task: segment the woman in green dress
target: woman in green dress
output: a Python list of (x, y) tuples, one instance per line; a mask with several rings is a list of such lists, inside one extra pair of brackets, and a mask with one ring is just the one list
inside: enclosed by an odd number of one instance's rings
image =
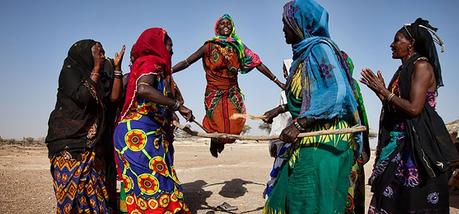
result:
[(360, 155), (362, 150), (362, 134), (347, 134), (325, 135), (313, 137), (297, 138), (299, 132), (306, 132), (347, 128), (361, 123), (359, 112), (360, 107), (356, 98), (352, 79), (347, 62), (337, 45), (330, 39), (328, 28), (328, 13), (318, 4), (311, 0), (299, 0), (287, 3), (284, 7), (283, 20), (286, 43), (292, 45), (294, 60), (290, 69), (290, 75), (287, 81), (287, 105), (279, 106), (265, 113), (265, 122), (271, 122), (273, 117), (285, 111), (289, 111), (294, 121), (282, 131), (280, 138), (284, 143), (285, 152), (279, 156), (287, 160), (280, 166), (278, 171), (270, 174), (277, 179), (266, 191), (268, 198), (263, 213), (344, 213), (348, 196), (349, 180), (352, 166)]

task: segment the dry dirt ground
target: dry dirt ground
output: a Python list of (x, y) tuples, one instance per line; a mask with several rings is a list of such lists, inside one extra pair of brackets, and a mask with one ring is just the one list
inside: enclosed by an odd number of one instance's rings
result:
[[(272, 160), (269, 156), (266, 143), (238, 143), (227, 146), (221, 156), (217, 159), (213, 158), (208, 151), (208, 141), (200, 140), (195, 142), (187, 141), (176, 142), (176, 167), (178, 175), (182, 182), (187, 202), (194, 213), (260, 213), (264, 203), (262, 195), (267, 176), (271, 168)], [(4, 145), (0, 147), (0, 189), (2, 193), (0, 197), (0, 213), (53, 213), (55, 202), (50, 173), (46, 147), (31, 147)], [(229, 212), (212, 211), (223, 202), (239, 207), (237, 211)], [(459, 213), (459, 194), (452, 194), (450, 204), (452, 213)], [(366, 173), (368, 176), (372, 162), (366, 165)], [(371, 196), (367, 185), (367, 205)]]

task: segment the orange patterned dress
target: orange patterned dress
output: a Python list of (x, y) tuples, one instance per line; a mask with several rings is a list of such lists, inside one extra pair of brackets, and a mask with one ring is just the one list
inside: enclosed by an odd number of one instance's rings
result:
[[(205, 105), (206, 115), (203, 120), (203, 125), (208, 132), (214, 132), (234, 134), (240, 134), (245, 124), (245, 119), (230, 120), (231, 115), (235, 113), (245, 113), (246, 111), (243, 99), (243, 95), (238, 85), (237, 79), (240, 66), (237, 49), (230, 45), (222, 45), (218, 43), (210, 42), (205, 43), (205, 51), (203, 59), (203, 63), (206, 75), (207, 84), (205, 94)], [(231, 143), (235, 141), (232, 139), (219, 139), (218, 143)]]

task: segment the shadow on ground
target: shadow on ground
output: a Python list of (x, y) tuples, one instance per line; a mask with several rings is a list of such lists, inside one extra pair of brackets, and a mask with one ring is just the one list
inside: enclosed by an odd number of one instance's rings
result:
[(230, 198), (234, 199), (243, 196), (247, 193), (247, 188), (244, 186), (248, 184), (260, 185), (264, 186), (264, 184), (258, 183), (237, 178), (232, 180), (218, 183), (208, 184), (203, 180), (197, 180), (193, 182), (189, 183), (182, 184), (184, 194), (186, 202), (192, 212), (195, 213), (199, 210), (205, 209), (206, 210), (212, 210), (207, 212), (208, 214), (215, 213), (214, 211), (218, 211), (224, 213), (249, 213), (261, 210), (264, 207), (259, 207), (253, 210), (246, 211), (240, 212), (242, 211), (230, 211), (222, 210), (219, 206), (215, 207), (211, 206), (207, 203), (207, 199), (213, 194), (212, 191), (205, 190), (205, 188), (213, 186), (223, 185), (218, 194), (226, 198)]
[(215, 208), (209, 206), (205, 199), (209, 198), (212, 194), (212, 193), (213, 192), (204, 190), (204, 186), (208, 183), (203, 180), (196, 180), (196, 181), (189, 183), (182, 184), (185, 200), (192, 213), (196, 213), (198, 209), (213, 209)]
[(227, 198), (237, 198), (243, 196), (244, 196), (247, 191), (247, 189), (244, 185), (248, 184), (252, 184), (264, 186), (264, 184), (252, 182), (253, 181), (247, 181), (242, 179), (236, 178), (238, 179), (233, 179), (229, 181), (221, 182), (223, 183), (217, 183), (208, 185), (206, 186), (223, 185), (220, 191), (219, 190), (219, 195), (220, 195)]

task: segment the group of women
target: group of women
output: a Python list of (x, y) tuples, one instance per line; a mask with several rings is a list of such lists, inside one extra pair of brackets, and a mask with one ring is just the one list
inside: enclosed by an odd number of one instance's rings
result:
[[(239, 73), (249, 73), (254, 67), (285, 91), (288, 102), (264, 113), (264, 121), (269, 123), (279, 114), (289, 111), (293, 120), (282, 131), (275, 156), (276, 160), (265, 193), (267, 198), (263, 213), (364, 213), (364, 185), (363, 164), (367, 162), (370, 156), (367, 132), (336, 134), (299, 138), (301, 132), (342, 129), (356, 125), (368, 125), (358, 83), (352, 78), (353, 62), (330, 38), (327, 11), (313, 0), (296, 0), (285, 4), (282, 18), (286, 43), (292, 45), (293, 59), (286, 84), (280, 82), (261, 61), (259, 56), (247, 47), (236, 34), (233, 19), (226, 14), (218, 19), (215, 25), (215, 36), (183, 61), (171, 67), (172, 39), (163, 28), (149, 28), (142, 33), (131, 49), (131, 69), (124, 88), (121, 67), (125, 47), (112, 59), (106, 58), (101, 43), (93, 40), (81, 40), (71, 46), (60, 73), (56, 105), (50, 116), (47, 143), (57, 204), (56, 213), (114, 213), (120, 211), (131, 213), (192, 213), (186, 204), (181, 186), (174, 167), (174, 122), (177, 110), (187, 121), (194, 121), (192, 111), (186, 106), (172, 75), (200, 59), (203, 63), (207, 82), (204, 99), (206, 114), (202, 125), (207, 132), (240, 134), (246, 119), (230, 120), (232, 113), (245, 113), (245, 107), (237, 79)], [(401, 59), (402, 63), (387, 88), (380, 72), (375, 74), (369, 69), (363, 69), (361, 82), (375, 92), (383, 104), (375, 166), (369, 180), (374, 194), (369, 209), (369, 213), (448, 213), (447, 173), (450, 161), (457, 159), (457, 154), (441, 119), (435, 111), (435, 102), (438, 88), (443, 85), (440, 66), (434, 42), (443, 43), (427, 20), (419, 19), (412, 24), (403, 26), (396, 34), (391, 46), (393, 59)], [(235, 140), (211, 138), (210, 152), (215, 157), (224, 150), (224, 143), (231, 143)], [(116, 176), (122, 181), (121, 207), (116, 201), (113, 181)]]

